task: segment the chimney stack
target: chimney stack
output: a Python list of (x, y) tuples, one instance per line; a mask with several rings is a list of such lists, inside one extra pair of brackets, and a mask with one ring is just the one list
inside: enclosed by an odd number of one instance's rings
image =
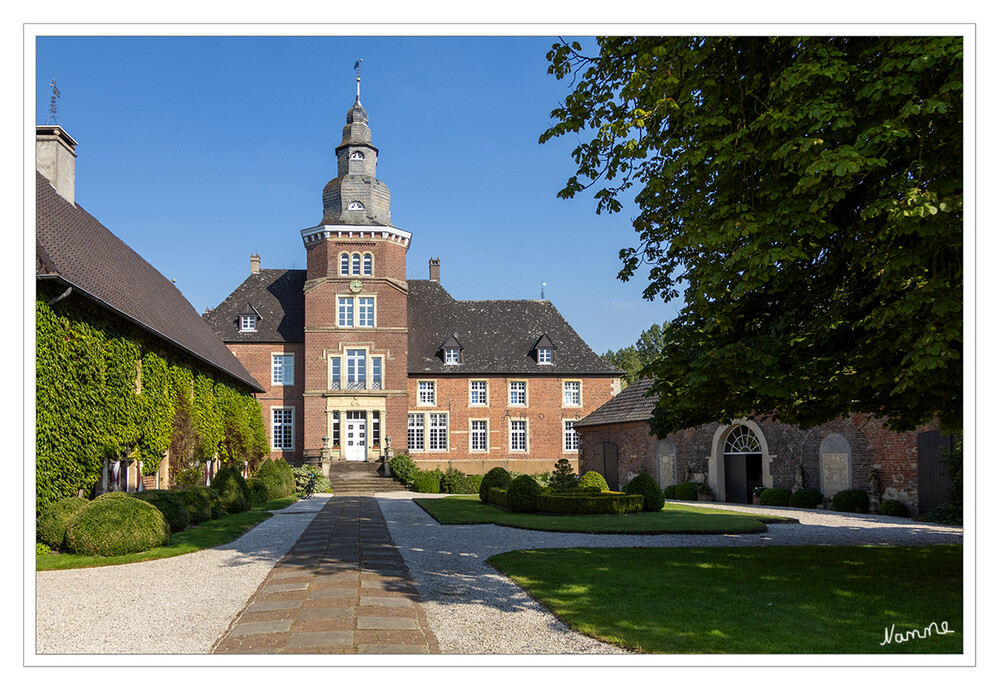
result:
[(53, 186), (60, 195), (72, 204), (75, 204), (75, 148), (78, 144), (58, 125), (36, 125), (36, 168)]
[(251, 275), (259, 274), (260, 270), (260, 256), (257, 254), (251, 254), (250, 261)]
[(431, 258), (429, 262), (429, 280), (440, 283), (440, 258), (435, 259)]

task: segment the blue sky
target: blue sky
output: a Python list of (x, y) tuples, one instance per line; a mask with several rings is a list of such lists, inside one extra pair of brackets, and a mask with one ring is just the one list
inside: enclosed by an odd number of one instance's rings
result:
[(249, 273), (249, 254), (260, 253), (263, 268), (305, 268), (300, 230), (320, 223), (322, 187), (336, 174), (334, 150), (355, 94), (353, 63), (362, 57), (362, 99), (379, 153), (378, 176), (391, 189), (393, 225), (414, 234), (407, 261), (409, 278), (427, 278), (429, 258), (440, 257), (442, 284), (458, 299), (538, 299), (543, 280), (546, 295), (597, 353), (633, 344), (643, 329), (676, 316), (676, 305), (643, 301), (644, 272), (627, 284), (617, 280), (619, 250), (638, 239), (629, 222), (635, 210), (598, 216), (590, 193), (566, 202), (555, 195), (575, 169), (570, 155), (575, 139), (537, 143), (569, 85), (547, 74), (546, 54), (555, 37), (37, 37), (36, 42), (36, 124), (48, 119), (52, 78), (60, 90), (57, 121), (77, 140), (76, 201), (178, 286), (199, 312), (219, 304)]

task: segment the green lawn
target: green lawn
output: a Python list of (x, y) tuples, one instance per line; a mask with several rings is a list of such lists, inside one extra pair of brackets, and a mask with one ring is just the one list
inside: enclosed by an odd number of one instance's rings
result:
[(498, 507), (480, 502), (479, 496), (449, 496), (451, 497), (414, 499), (416, 503), (442, 524), (494, 524), (543, 531), (598, 533), (655, 534), (673, 533), (680, 534), (725, 534), (766, 532), (765, 521), (784, 521), (784, 517), (756, 516), (711, 508), (670, 504), (658, 513), (638, 513), (623, 515), (547, 515), (512, 513)]
[[(809, 654), (962, 653), (962, 552), (959, 544), (921, 547), (801, 546), (794, 547), (553, 549), (516, 551), (492, 556), (488, 562), (510, 577), (573, 629), (619, 646), (648, 653)], [(884, 644), (887, 629), (901, 635), (936, 623), (940, 629), (945, 621), (952, 632)]]
[(91, 556), (66, 553), (40, 554), (36, 556), (36, 569), (40, 571), (91, 567), (132, 563), (182, 555), (231, 542), (243, 535), (248, 530), (271, 516), (270, 511), (283, 509), (296, 502), (299, 496), (294, 495), (254, 506), (250, 511), (226, 516), (222, 518), (207, 521), (171, 536), (168, 545), (142, 552), (113, 557)]

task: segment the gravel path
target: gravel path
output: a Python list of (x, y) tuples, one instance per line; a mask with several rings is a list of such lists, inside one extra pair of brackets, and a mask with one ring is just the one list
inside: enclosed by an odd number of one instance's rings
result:
[(233, 543), (181, 556), (133, 564), (60, 571), (47, 571), (36, 573), (36, 654), (207, 654), (277, 561), (289, 550), (329, 497), (319, 496), (299, 501), (256, 526)]
[(618, 649), (571, 631), (518, 586), (484, 562), (490, 555), (523, 548), (674, 546), (745, 546), (823, 544), (869, 544), (908, 545), (963, 542), (961, 528), (918, 523), (908, 519), (777, 508), (730, 507), (740, 512), (763, 512), (797, 518), (801, 524), (770, 525), (767, 533), (748, 535), (667, 535), (643, 536), (546, 533), (491, 525), (471, 526), (442, 526), (412, 501), (413, 494), (405, 491), (378, 495), (378, 500), (394, 540), (421, 595), (421, 603), (443, 653), (582, 654), (623, 653)]

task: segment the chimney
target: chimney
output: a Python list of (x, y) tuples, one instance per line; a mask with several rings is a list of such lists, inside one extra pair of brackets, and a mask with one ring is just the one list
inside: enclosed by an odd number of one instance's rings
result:
[(257, 254), (251, 254), (250, 261), (251, 275), (259, 274), (260, 270), (260, 256)]
[(59, 194), (72, 204), (75, 204), (75, 148), (77, 144), (59, 125), (36, 125), (36, 169), (47, 178)]
[(440, 283), (440, 258), (435, 259), (431, 258), (429, 262), (429, 280)]

